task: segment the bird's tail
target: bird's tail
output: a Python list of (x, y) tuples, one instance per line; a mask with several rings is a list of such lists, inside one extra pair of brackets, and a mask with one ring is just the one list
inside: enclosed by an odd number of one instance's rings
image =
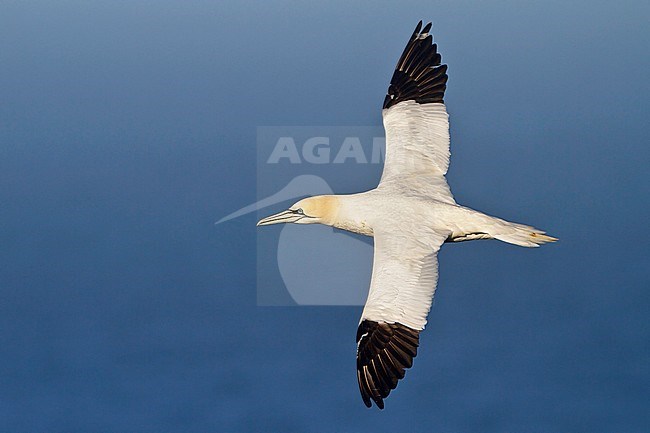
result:
[(500, 224), (498, 229), (491, 233), (492, 237), (501, 241), (525, 247), (538, 247), (543, 244), (557, 241), (558, 239), (547, 235), (542, 231), (533, 227), (511, 222), (503, 221), (504, 224)]

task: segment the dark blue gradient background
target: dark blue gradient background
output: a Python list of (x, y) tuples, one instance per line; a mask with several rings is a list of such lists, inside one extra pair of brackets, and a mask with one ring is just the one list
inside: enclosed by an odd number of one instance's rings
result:
[[(0, 3), (0, 432), (213, 432), (647, 432), (650, 424), (650, 372), (649, 133), (650, 7), (646, 1), (344, 2), (329, 3), (180, 1), (7, 1)], [(430, 19), (450, 76), (446, 100), (452, 117), (452, 163), (449, 180), (459, 202), (502, 217), (535, 225), (561, 238), (560, 243), (531, 251), (495, 242), (477, 242), (443, 247), (439, 290), (415, 366), (381, 411), (365, 409), (356, 388), (354, 336), (361, 308), (256, 307), (255, 214), (215, 227), (213, 221), (255, 200), (257, 125), (380, 125), (380, 107), (395, 62), (418, 19)]]

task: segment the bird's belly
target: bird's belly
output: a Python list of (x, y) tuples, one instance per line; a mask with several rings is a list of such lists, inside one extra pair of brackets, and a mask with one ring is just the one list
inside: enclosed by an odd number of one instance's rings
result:
[(344, 230), (363, 235), (373, 237), (373, 232), (372, 228), (365, 220), (358, 221), (343, 221), (338, 223), (333, 226), (339, 229)]
[(461, 237), (466, 233), (465, 221), (467, 217), (467, 210), (460, 206), (426, 198), (414, 196), (391, 194), (386, 194), (381, 191), (373, 190), (372, 192), (357, 195), (346, 209), (344, 216), (335, 223), (333, 227), (368, 236), (373, 236), (374, 230), (414, 233), (421, 233), (430, 230), (438, 232), (449, 232), (450, 238)]

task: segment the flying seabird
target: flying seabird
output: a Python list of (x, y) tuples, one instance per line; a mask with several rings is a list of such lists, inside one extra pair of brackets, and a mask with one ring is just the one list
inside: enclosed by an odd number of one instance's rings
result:
[(287, 210), (260, 220), (258, 226), (282, 223), (323, 224), (360, 234), (374, 237), (374, 259), (370, 288), (357, 332), (357, 377), (362, 399), (368, 408), (373, 402), (383, 410), (385, 399), (412, 365), (419, 343), (419, 334), (424, 329), (438, 279), (437, 253), (444, 242), (457, 242), (481, 239), (494, 239), (525, 247), (534, 247), (557, 240), (538, 229), (487, 215), (456, 203), (445, 178), (449, 163), (450, 145), (448, 116), (443, 99), (447, 80), (447, 66), (441, 64), (441, 57), (429, 33), (431, 22), (423, 27), (420, 21), (400, 57), (384, 100), (382, 114), (386, 137), (385, 162), (381, 179), (377, 188), (365, 192), (347, 195), (321, 195), (300, 200)]

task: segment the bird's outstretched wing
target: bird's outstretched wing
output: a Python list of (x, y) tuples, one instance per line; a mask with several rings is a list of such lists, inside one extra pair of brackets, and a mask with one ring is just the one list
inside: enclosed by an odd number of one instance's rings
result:
[(398, 381), (404, 377), (405, 369), (410, 368), (417, 353), (420, 331), (424, 328), (435, 290), (438, 276), (437, 253), (448, 234), (429, 231), (418, 233), (385, 231), (374, 229), (374, 261), (370, 289), (357, 333), (357, 377), (363, 401), (369, 408), (373, 402), (380, 408), (384, 407), (383, 401), (397, 385)]
[(417, 26), (397, 64), (383, 106), (382, 114), (386, 137), (386, 150), (385, 163), (380, 185), (399, 185), (403, 188), (409, 186), (433, 198), (454, 204), (454, 200), (444, 177), (448, 169), (450, 153), (449, 148), (450, 141), (448, 115), (443, 101), (447, 78), (447, 66), (441, 64), (441, 57), (429, 33), (431, 22), (422, 28), (422, 21)]

